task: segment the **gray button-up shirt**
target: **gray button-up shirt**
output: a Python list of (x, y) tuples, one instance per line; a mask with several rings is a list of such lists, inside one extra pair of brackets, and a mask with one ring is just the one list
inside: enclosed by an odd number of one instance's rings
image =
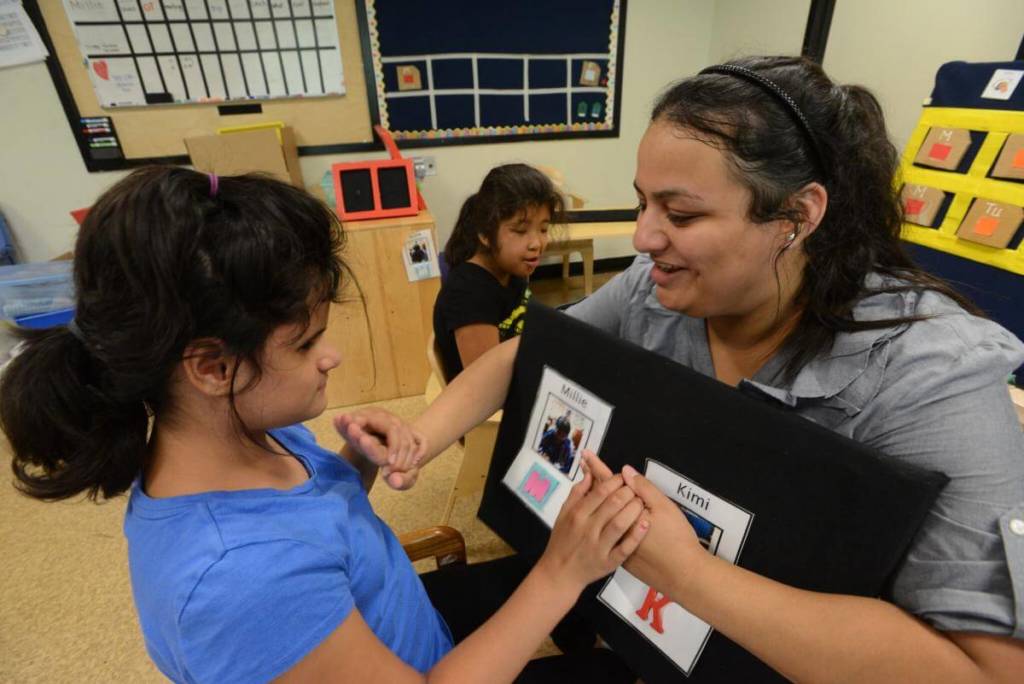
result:
[[(1024, 637), (1024, 438), (1005, 384), (1009, 373), (1024, 361), (1024, 343), (996, 323), (970, 315), (946, 297), (930, 290), (868, 296), (856, 305), (853, 314), (859, 321), (918, 315), (932, 316), (926, 320), (884, 329), (837, 334), (832, 350), (807, 364), (790, 384), (782, 380), (783, 355), (775, 355), (751, 378), (740, 382), (740, 390), (780, 405), (830, 429), (875, 448), (891, 457), (948, 475), (951, 480), (928, 515), (897, 574), (889, 600), (941, 630), (963, 630)], [(703, 321), (664, 308), (657, 300), (649, 274), (651, 259), (641, 254), (630, 268), (568, 311), (573, 316), (714, 378), (714, 370)], [(884, 284), (881, 276), (870, 275), (866, 284), (870, 290)]]

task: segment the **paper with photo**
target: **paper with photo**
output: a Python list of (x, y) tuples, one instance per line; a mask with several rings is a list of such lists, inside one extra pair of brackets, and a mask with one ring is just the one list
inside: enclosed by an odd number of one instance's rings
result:
[(0, 67), (19, 65), (42, 61), (48, 56), (48, 52), (34, 26), (22, 7), (19, 0), (0, 0)]
[[(598, 596), (601, 601), (661, 651), (687, 676), (691, 673), (711, 634), (710, 626), (638, 579), (620, 567), (605, 584)], [(696, 533), (699, 541), (709, 552), (732, 563), (737, 563), (753, 519), (753, 514), (711, 492), (657, 461), (648, 458), (645, 475), (660, 491), (677, 503)]]
[(581, 453), (585, 448), (597, 453), (608, 428), (614, 407), (572, 380), (568, 379), (549, 367), (545, 366), (522, 446), (502, 481), (521, 500), (551, 528), (574, 482), (582, 478), (580, 465)]
[(438, 259), (430, 229), (412, 232), (404, 243), (403, 252), (403, 260), (406, 268), (408, 280), (412, 282), (441, 276)]

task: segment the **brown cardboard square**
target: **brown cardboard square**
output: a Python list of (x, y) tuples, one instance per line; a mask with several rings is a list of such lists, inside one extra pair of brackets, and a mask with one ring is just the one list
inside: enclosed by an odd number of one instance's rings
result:
[(916, 156), (914, 162), (917, 164), (947, 170), (955, 170), (959, 164), (971, 143), (968, 129), (932, 127), (930, 130)]
[(901, 202), (904, 208), (904, 215), (907, 222), (928, 227), (932, 226), (936, 215), (945, 197), (945, 193), (939, 189), (927, 186), (914, 184), (905, 184), (901, 192)]
[(252, 172), (265, 172), (284, 182), (291, 183), (292, 179), (276, 132), (272, 129), (261, 129), (251, 131), (187, 138), (185, 143), (194, 168), (199, 171), (225, 176), (237, 175)]
[(418, 67), (414, 65), (398, 65), (397, 69), (398, 89), (401, 91), (418, 90), (422, 89), (422, 80), (420, 71)]
[(1010, 134), (991, 172), (992, 177), (1000, 178), (1024, 180), (1024, 134)]
[(601, 66), (595, 62), (587, 60), (582, 63), (579, 84), (583, 86), (599, 86), (601, 75)]
[(996, 202), (981, 198), (976, 198), (957, 231), (959, 238), (997, 248), (1006, 248), (1020, 226), (1024, 215), (1024, 210), (1019, 206)]
[(294, 129), (289, 126), (285, 126), (281, 131), (281, 148), (292, 184), (300, 189), (304, 187), (299, 161)]

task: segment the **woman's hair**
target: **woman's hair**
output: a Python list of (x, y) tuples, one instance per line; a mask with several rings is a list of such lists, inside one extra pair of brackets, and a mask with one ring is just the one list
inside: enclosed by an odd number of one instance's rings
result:
[[(251, 364), (258, 381), (261, 351), (272, 330), (287, 323), (307, 327), (315, 304), (337, 299), (345, 266), (339, 256), (344, 237), (335, 216), (326, 206), (300, 189), (261, 175), (214, 177), (177, 167), (152, 167), (137, 170), (106, 191), (90, 210), (81, 227), (74, 250), (75, 319), (72, 326), (19, 331), (25, 347), (7, 366), (0, 382), (0, 422), (14, 453), (13, 469), (20, 489), (34, 498), (53, 500), (87, 492), (90, 498), (108, 498), (126, 491), (146, 464), (149, 418), (174, 410), (169, 399), (169, 380), (190, 344), (219, 343), (224, 353)], [(230, 399), (233, 418), (245, 431), (233, 402), (237, 388), (232, 385)]]
[(462, 206), (452, 234), (445, 247), (444, 254), (449, 267), (454, 267), (468, 260), (480, 249), (496, 255), (498, 249), (497, 238), (500, 223), (525, 211), (530, 207), (539, 206), (548, 208), (552, 223), (561, 222), (564, 211), (564, 200), (550, 179), (542, 172), (526, 164), (517, 163), (503, 165), (493, 168), (484, 179), (478, 191), (467, 199)]
[[(788, 359), (783, 373), (791, 380), (808, 361), (831, 348), (836, 332), (885, 328), (921, 319), (914, 316), (872, 321), (856, 321), (851, 314), (856, 301), (879, 290), (866, 290), (864, 277), (872, 271), (902, 279), (907, 284), (886, 286), (885, 292), (927, 288), (948, 296), (972, 313), (981, 314), (975, 306), (947, 284), (917, 267), (906, 254), (899, 239), (904, 214), (895, 183), (899, 157), (887, 134), (881, 107), (875, 97), (863, 86), (834, 84), (815, 61), (797, 57), (758, 57), (733, 60), (729, 63), (755, 74), (744, 78), (733, 73), (703, 73), (672, 85), (656, 102), (651, 119), (671, 124), (722, 150), (731, 173), (750, 193), (749, 219), (759, 224), (782, 219), (798, 226), (803, 217), (793, 195), (810, 182), (820, 182), (828, 191), (828, 208), (816, 230), (803, 241), (807, 264), (796, 302), (803, 307), (800, 318), (785, 344)], [(805, 119), (807, 131), (795, 110), (770, 88), (758, 83), (759, 78), (770, 80), (789, 96)]]

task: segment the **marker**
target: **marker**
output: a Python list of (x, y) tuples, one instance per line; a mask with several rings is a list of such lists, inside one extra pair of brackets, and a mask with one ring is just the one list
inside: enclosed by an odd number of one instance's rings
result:
[(110, 125), (110, 121), (109, 117), (93, 117), (91, 118), (81, 118), (80, 120), (83, 124), (90, 125), (88, 124)]
[(117, 143), (117, 138), (110, 136), (105, 137), (99, 137), (91, 138), (90, 141), (92, 143), (103, 143), (108, 142)]
[(97, 143), (93, 141), (90, 141), (89, 146), (92, 148), (115, 148), (119, 147), (118, 142), (103, 142)]

